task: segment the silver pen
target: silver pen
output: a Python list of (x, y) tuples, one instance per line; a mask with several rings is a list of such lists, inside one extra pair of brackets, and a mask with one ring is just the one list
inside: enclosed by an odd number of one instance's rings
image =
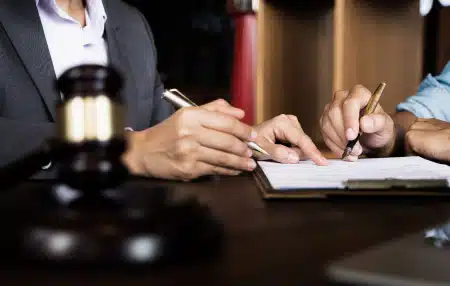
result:
[[(162, 98), (168, 101), (178, 108), (197, 106), (199, 106), (196, 104), (176, 89), (171, 89), (169, 90), (165, 90), (163, 93)], [(267, 156), (270, 156), (270, 154), (259, 146), (259, 145), (253, 142), (247, 142), (247, 144), (251, 149)]]

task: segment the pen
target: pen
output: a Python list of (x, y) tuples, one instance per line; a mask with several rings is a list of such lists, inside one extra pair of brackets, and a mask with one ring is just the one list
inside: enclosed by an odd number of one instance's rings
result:
[[(363, 116), (368, 115), (374, 112), (377, 106), (382, 93), (387, 83), (381, 82), (375, 91), (372, 95), (364, 111)], [(362, 133), (363, 132), (359, 132), (358, 136), (353, 140), (349, 141), (346, 147), (342, 156), (342, 160), (346, 158), (351, 152), (358, 141)]]
[[(171, 89), (169, 90), (165, 90), (163, 93), (162, 98), (168, 101), (174, 105), (178, 108), (188, 107), (193, 106), (199, 106), (196, 104), (176, 89)], [(253, 142), (247, 142), (247, 145), (253, 150), (263, 154), (267, 156), (270, 156), (270, 154), (259, 146), (259, 145)]]

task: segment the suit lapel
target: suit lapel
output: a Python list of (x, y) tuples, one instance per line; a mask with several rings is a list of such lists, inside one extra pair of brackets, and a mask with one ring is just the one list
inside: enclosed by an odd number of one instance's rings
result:
[(5, 8), (0, 8), (0, 20), (28, 73), (35, 85), (46, 106), (52, 120), (56, 119), (55, 118), (56, 103), (60, 98), (58, 91), (54, 88), (55, 73), (51, 58), (35, 2), (31, 0), (7, 0), (2, 2), (2, 6), (5, 5)]
[(120, 15), (121, 7), (119, 7), (120, 3), (118, 1), (110, 0), (103, 0), (107, 14), (106, 31), (106, 39), (108, 47), (109, 64), (120, 72), (125, 82), (124, 87), (121, 93), (124, 102), (127, 108), (127, 121), (126, 123), (128, 127), (137, 128), (137, 103), (137, 92), (135, 79), (132, 72), (131, 66), (128, 59), (125, 55), (127, 54), (127, 44), (129, 44), (128, 38), (121, 28)]

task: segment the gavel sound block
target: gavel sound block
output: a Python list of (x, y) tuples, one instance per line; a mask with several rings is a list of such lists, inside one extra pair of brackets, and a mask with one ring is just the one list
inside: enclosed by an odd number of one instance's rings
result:
[[(0, 247), (9, 255), (3, 256), (9, 258), (13, 255), (21, 260), (55, 263), (59, 265), (109, 265), (113, 264), (146, 265), (168, 262), (191, 261), (217, 254), (223, 240), (223, 226), (214, 217), (206, 206), (202, 206), (193, 198), (174, 200), (169, 189), (161, 183), (157, 186), (145, 179), (130, 176), (120, 159), (127, 146), (124, 134), (125, 107), (120, 93), (123, 79), (113, 68), (94, 65), (83, 65), (67, 70), (57, 81), (56, 86), (64, 98), (57, 106), (58, 113), (56, 137), (47, 141), (44, 147), (5, 167), (0, 172), (0, 178), (11, 178), (2, 186), (6, 196), (13, 197), (14, 203), (8, 203), (0, 197), (0, 222), (8, 231), (0, 240)], [(49, 160), (58, 167), (58, 175), (55, 181), (21, 182), (40, 169)]]

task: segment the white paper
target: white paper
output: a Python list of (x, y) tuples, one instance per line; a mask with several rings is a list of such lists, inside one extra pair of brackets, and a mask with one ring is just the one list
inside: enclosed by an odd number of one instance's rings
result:
[(446, 165), (435, 163), (420, 157), (399, 157), (397, 158), (388, 158), (360, 159), (355, 162), (349, 162), (341, 160), (329, 160), (328, 166), (317, 166), (311, 161), (302, 161), (296, 164), (285, 164), (263, 161), (257, 162), (260, 166), (273, 188), (278, 190), (289, 189), (302, 189), (306, 188), (315, 189), (343, 189), (348, 180), (372, 180), (403, 179), (408, 180), (443, 179), (450, 180), (450, 167)]

